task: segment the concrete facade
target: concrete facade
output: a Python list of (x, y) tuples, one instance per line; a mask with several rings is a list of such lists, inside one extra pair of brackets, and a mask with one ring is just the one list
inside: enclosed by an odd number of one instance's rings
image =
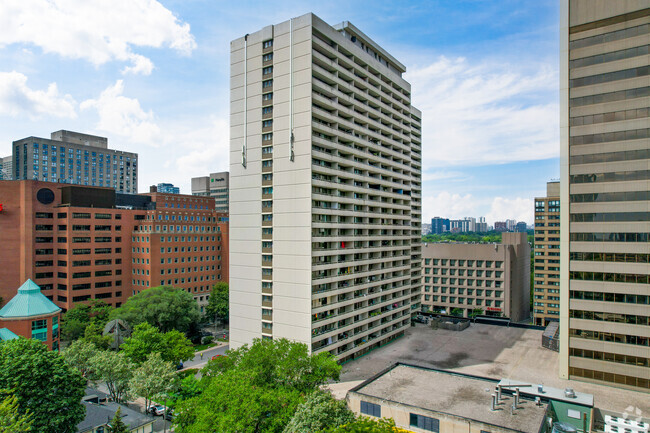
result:
[(13, 178), (12, 175), (13, 158), (11, 155), (0, 159), (0, 180), (10, 180)]
[(648, 115), (650, 99), (649, 62), (650, 28), (650, 0), (563, 0), (561, 10), (560, 94), (561, 108), (561, 244), (560, 377), (599, 382), (648, 392), (650, 388), (650, 264), (650, 183), (650, 126)]
[(231, 345), (235, 348), (256, 338), (284, 337), (305, 343), (313, 352), (328, 351), (342, 359), (356, 356), (403, 333), (410, 322), (411, 311), (419, 307), (421, 195), (421, 139), (420, 112), (410, 105), (410, 85), (400, 77), (406, 68), (349, 22), (332, 27), (310, 13), (242, 37), (231, 42), (231, 163), (230, 172), (231, 264)]
[(547, 193), (545, 197), (535, 198), (534, 269), (534, 290), (533, 313), (535, 325), (545, 326), (552, 320), (559, 320), (560, 306), (560, 181), (547, 182)]
[(503, 233), (502, 244), (437, 243), (425, 244), (422, 250), (422, 306), (425, 311), (443, 310), (449, 315), (454, 308), (462, 309), (464, 317), (469, 317), (473, 310), (478, 309), (484, 310), (481, 314), (491, 314), (505, 316), (516, 322), (530, 318), (530, 250), (526, 233)]
[(215, 173), (211, 173), (207, 176), (192, 178), (191, 183), (192, 191), (192, 195), (205, 196), (209, 196), (215, 198), (215, 208), (218, 212), (229, 213), (229, 172), (219, 172)]
[(36, 180), (90, 186), (111, 187), (120, 192), (136, 194), (138, 190), (138, 155), (134, 153), (108, 149), (108, 138), (68, 131), (63, 130), (52, 133), (50, 139), (35, 137), (28, 137), (13, 142), (13, 153), (12, 180)]

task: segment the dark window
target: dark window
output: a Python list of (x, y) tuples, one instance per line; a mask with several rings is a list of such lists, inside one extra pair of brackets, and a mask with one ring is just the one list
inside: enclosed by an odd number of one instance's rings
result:
[(381, 416), (381, 406), (377, 404), (361, 401), (361, 413), (364, 414), (377, 417), (380, 418)]
[(414, 426), (421, 429), (438, 433), (439, 431), (439, 420), (434, 418), (428, 417), (422, 415), (410, 413), (410, 426)]

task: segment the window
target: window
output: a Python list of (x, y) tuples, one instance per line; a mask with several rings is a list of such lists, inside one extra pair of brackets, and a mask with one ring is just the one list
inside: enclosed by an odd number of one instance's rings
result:
[(273, 70), (273, 68), (272, 66), (268, 66), (268, 67), (263, 68), (262, 73), (263, 71), (263, 75), (265, 75), (272, 74)]
[(410, 413), (410, 426), (412, 426), (425, 430), (438, 433), (439, 431), (439, 420), (434, 418), (424, 416), (412, 413)]
[(364, 401), (360, 401), (361, 405), (360, 409), (362, 414), (373, 416), (380, 418), (381, 416), (381, 406), (377, 404), (371, 403)]
[(273, 99), (273, 94), (271, 91), (270, 93), (266, 93), (262, 95), (263, 99), (263, 101), (269, 101)]
[(41, 341), (47, 341), (47, 320), (43, 319), (44, 320), (38, 320), (32, 321), (32, 338)]
[(269, 48), (273, 46), (273, 40), (271, 39), (263, 42), (263, 48)]

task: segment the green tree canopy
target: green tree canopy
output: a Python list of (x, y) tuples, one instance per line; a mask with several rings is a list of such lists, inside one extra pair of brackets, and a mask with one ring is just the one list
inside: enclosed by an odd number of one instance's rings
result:
[(295, 413), (286, 427), (283, 433), (310, 433), (315, 432), (349, 423), (355, 420), (355, 415), (348, 408), (345, 402), (337, 400), (328, 392), (317, 390), (308, 396), (305, 402), (299, 405)]
[(20, 338), (15, 340), (0, 342), (0, 389), (11, 389), (18, 402), (19, 413), (33, 413), (33, 431), (40, 433), (77, 433), (76, 425), (84, 419), (85, 409), (81, 403), (85, 389), (86, 381), (77, 370), (66, 364), (58, 352), (49, 351), (45, 345), (36, 340)]
[(316, 355), (310, 355), (305, 344), (295, 342), (285, 339), (255, 339), (251, 346), (245, 345), (235, 350), (229, 350), (226, 357), (219, 357), (208, 362), (207, 366), (201, 371), (204, 376), (213, 377), (230, 370), (243, 372), (252, 378), (253, 382), (259, 386), (283, 387), (295, 389), (301, 392), (309, 392), (330, 380), (338, 380), (341, 369), (334, 356), (327, 352), (320, 353)]
[(199, 396), (202, 392), (202, 388), (199, 380), (193, 375), (189, 375), (179, 381), (177, 387), (170, 392), (168, 398), (168, 406), (175, 407), (183, 401)]
[(119, 406), (113, 418), (110, 422), (107, 429), (109, 433), (130, 433), (130, 430), (122, 420), (121, 409)]
[(209, 296), (208, 304), (206, 307), (206, 314), (210, 315), (225, 321), (228, 321), (229, 317), (229, 285), (224, 282), (220, 282), (213, 286)]
[(86, 334), (86, 329), (89, 324), (94, 323), (101, 331), (107, 322), (109, 315), (113, 308), (108, 304), (101, 300), (94, 300), (87, 304), (77, 304), (63, 315), (61, 327), (62, 337), (67, 340), (75, 340), (82, 337)]
[(146, 322), (164, 332), (175, 329), (183, 333), (188, 332), (193, 324), (199, 323), (200, 315), (197, 304), (192, 295), (184, 290), (167, 286), (160, 286), (147, 289), (131, 297), (120, 307), (111, 312), (111, 319), (119, 318), (124, 320), (133, 328), (141, 323)]
[(179, 404), (175, 424), (177, 433), (249, 432), (281, 433), (291, 418), (301, 400), (301, 394), (295, 389), (279, 387), (265, 387), (256, 385), (254, 379), (239, 371), (231, 370), (209, 380), (208, 386), (199, 397), (194, 397)]
[(173, 330), (163, 333), (148, 323), (144, 322), (136, 326), (130, 338), (126, 338), (121, 347), (123, 351), (134, 363), (139, 364), (143, 363), (152, 353), (159, 353), (164, 361), (171, 362), (175, 365), (181, 361), (185, 361), (193, 358), (195, 354), (192, 344), (183, 334), (176, 330)]
[(323, 433), (409, 433), (409, 431), (396, 427), (394, 421), (391, 419), (380, 419), (378, 420), (369, 418), (364, 416), (361, 416), (352, 422), (347, 424), (324, 430)]
[(130, 382), (130, 390), (133, 395), (145, 398), (145, 407), (148, 407), (152, 399), (166, 399), (169, 393), (175, 388), (176, 384), (177, 375), (173, 364), (165, 361), (161, 358), (160, 354), (156, 352), (151, 354), (134, 372), (133, 376)]
[(77, 369), (81, 373), (83, 377), (88, 378), (90, 375), (92, 370), (91, 365), (91, 359), (98, 351), (97, 346), (91, 342), (83, 339), (75, 341), (66, 348), (62, 353), (62, 355), (67, 364)]
[(108, 389), (110, 396), (117, 402), (122, 402), (128, 397), (129, 383), (133, 375), (134, 365), (125, 354), (121, 352), (103, 351), (98, 351), (95, 355), (90, 358), (89, 377), (94, 381), (104, 382)]
[(33, 418), (31, 412), (23, 413), (21, 411), (16, 396), (4, 392), (0, 392), (0, 433), (28, 433), (32, 432)]

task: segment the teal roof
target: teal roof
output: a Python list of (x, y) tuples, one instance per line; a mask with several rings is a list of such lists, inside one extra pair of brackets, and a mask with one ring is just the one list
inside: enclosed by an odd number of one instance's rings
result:
[(6, 328), (0, 328), (0, 341), (6, 341), (15, 339), (20, 338), (14, 333)]
[(18, 293), (0, 310), (0, 318), (4, 319), (11, 318), (19, 318), (46, 315), (61, 311), (62, 310), (41, 293), (41, 288), (30, 279), (29, 279), (18, 289)]

